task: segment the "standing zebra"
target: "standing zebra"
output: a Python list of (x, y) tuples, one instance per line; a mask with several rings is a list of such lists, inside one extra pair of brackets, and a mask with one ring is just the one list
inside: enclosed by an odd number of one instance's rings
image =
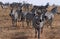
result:
[[(49, 5), (47, 4), (45, 8), (45, 6), (36, 8), (40, 11), (36, 11), (36, 13), (32, 21), (32, 24), (35, 29), (35, 36), (36, 38), (38, 33), (38, 39), (40, 39), (40, 31), (42, 34), (43, 30), (43, 29), (45, 21), (45, 13), (47, 12), (46, 7), (47, 9)], [(43, 9), (43, 7), (44, 7), (44, 8)]]
[[(45, 15), (45, 22), (46, 20), (51, 28), (52, 28), (52, 24), (54, 17), (54, 16), (57, 12), (57, 7), (54, 7), (50, 12), (46, 12)], [(47, 27), (48, 27), (48, 26), (47, 25)]]
[(38, 39), (40, 39), (40, 30), (42, 34), (42, 32), (44, 23), (44, 18), (43, 17), (44, 13), (38, 12), (37, 11), (32, 21), (33, 26), (35, 29), (35, 37), (37, 37), (37, 32), (38, 34)]
[(24, 23), (26, 20), (26, 16), (27, 12), (22, 12), (21, 15), (21, 19), (22, 25), (24, 28)]
[(33, 10), (27, 13), (26, 16), (27, 27), (31, 25), (32, 23), (32, 21), (35, 15), (35, 10), (33, 8)]
[(12, 19), (12, 22), (13, 26), (17, 27), (15, 26), (17, 26), (17, 21), (18, 15), (15, 9), (11, 9), (11, 10), (10, 14), (9, 14)]
[(10, 14), (9, 14), (12, 20), (12, 26), (16, 26), (15, 27), (17, 26), (17, 21), (20, 21), (21, 18), (20, 18), (22, 10), (20, 9), (13, 9), (12, 7)]

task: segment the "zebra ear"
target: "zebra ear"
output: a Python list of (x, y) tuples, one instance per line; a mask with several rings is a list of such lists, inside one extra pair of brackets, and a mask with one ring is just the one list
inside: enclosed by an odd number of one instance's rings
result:
[(54, 7), (51, 11), (52, 13), (56, 13), (57, 11), (57, 7)]

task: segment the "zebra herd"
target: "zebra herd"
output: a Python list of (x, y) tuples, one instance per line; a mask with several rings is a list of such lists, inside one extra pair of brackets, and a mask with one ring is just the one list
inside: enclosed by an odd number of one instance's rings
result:
[(46, 6), (34, 6), (32, 10), (30, 12), (29, 10), (26, 12), (22, 12), (22, 9), (20, 8), (16, 9), (16, 10), (12, 8), (10, 14), (9, 14), (12, 19), (12, 23), (13, 25), (12, 26), (16, 27), (17, 26), (17, 22), (20, 21), (22, 22), (23, 28), (24, 26), (23, 22), (24, 24), (24, 20), (27, 24), (27, 27), (32, 25), (32, 26), (35, 30), (35, 37), (37, 37), (37, 32), (38, 34), (38, 39), (40, 39), (40, 31), (42, 33), (43, 32), (43, 28), (45, 24), (46, 23), (50, 24), (47, 26), (50, 26), (52, 29), (52, 24), (54, 17), (54, 16), (57, 12), (57, 6), (56, 6), (49, 12), (48, 13), (47, 9), (49, 5), (48, 3)]

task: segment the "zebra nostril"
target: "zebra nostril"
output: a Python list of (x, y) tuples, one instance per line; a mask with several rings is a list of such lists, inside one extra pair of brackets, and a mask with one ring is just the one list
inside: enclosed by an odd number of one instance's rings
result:
[(42, 22), (41, 18), (40, 21), (41, 22)]

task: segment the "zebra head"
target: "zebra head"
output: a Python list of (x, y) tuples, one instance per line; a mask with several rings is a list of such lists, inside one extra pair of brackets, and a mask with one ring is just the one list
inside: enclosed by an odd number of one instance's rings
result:
[(11, 11), (9, 15), (12, 17), (13, 15), (14, 17), (15, 12), (14, 8), (13, 10), (12, 8)]

